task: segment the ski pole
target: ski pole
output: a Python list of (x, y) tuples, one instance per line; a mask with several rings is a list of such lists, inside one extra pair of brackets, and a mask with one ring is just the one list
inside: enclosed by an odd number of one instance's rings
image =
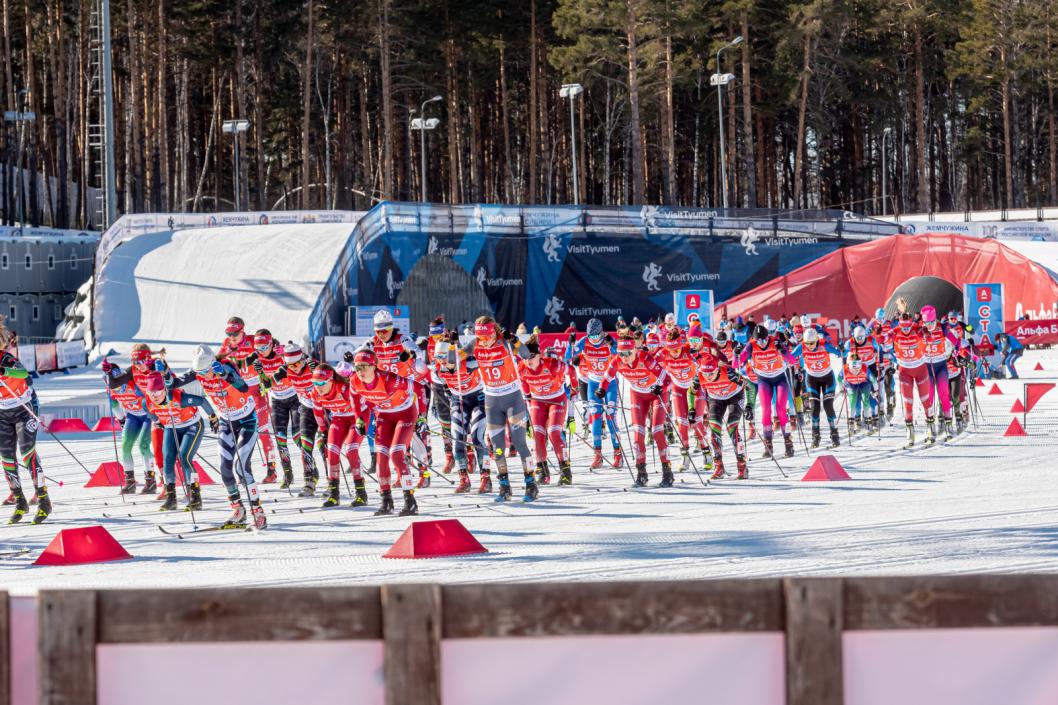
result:
[[(709, 480), (703, 478), (700, 472), (699, 472), (688, 447), (687, 458), (690, 462), (692, 468), (703, 486), (704, 487), (709, 487)], [(666, 416), (668, 423), (672, 424), (672, 421), (668, 411), (664, 404), (660, 404)], [(660, 399), (657, 401), (660, 403)]]

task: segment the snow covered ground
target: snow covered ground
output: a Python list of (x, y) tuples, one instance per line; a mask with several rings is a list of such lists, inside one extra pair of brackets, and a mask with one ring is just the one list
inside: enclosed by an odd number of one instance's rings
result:
[[(157, 513), (157, 501), (138, 496), (122, 501), (115, 488), (83, 489), (87, 476), (53, 439), (44, 439), (39, 446), (47, 474), (65, 485), (53, 488), (55, 514), (45, 525), (0, 526), (0, 552), (28, 548), (28, 555), (0, 558), (0, 585), (19, 595), (50, 587), (129, 587), (305, 585), (415, 581), (457, 582), (732, 577), (803, 575), (1054, 571), (1058, 569), (1058, 447), (1053, 435), (1058, 417), (1058, 389), (1051, 391), (1028, 417), (1028, 437), (1002, 437), (1023, 382), (999, 381), (1002, 397), (977, 389), (984, 418), (947, 446), (903, 451), (903, 427), (885, 427), (881, 439), (858, 436), (834, 452), (854, 479), (843, 482), (798, 482), (811, 462), (799, 442), (795, 459), (779, 459), (788, 479), (769, 461), (759, 460), (760, 444), (751, 442), (751, 481), (722, 480), (704, 488), (692, 472), (679, 475), (677, 488), (632, 490), (627, 470), (587, 471), (590, 452), (581, 442), (574, 446), (574, 487), (545, 486), (538, 503), (495, 505), (491, 496), (453, 495), (451, 486), (438, 476), (430, 488), (419, 492), (420, 518), (458, 517), (491, 552), (479, 557), (405, 561), (380, 558), (413, 518), (371, 517), (374, 508), (319, 510), (319, 500), (292, 497), (272, 484), (266, 491), (270, 528), (258, 535), (226, 532), (179, 539), (161, 534), (158, 525), (174, 530), (192, 528), (188, 513)], [(58, 568), (34, 567), (30, 564), (60, 528), (102, 524), (136, 557), (132, 561)], [(111, 436), (96, 434), (64, 437), (63, 441), (90, 470), (115, 456)], [(1058, 351), (1030, 351), (1019, 364), (1026, 381), (1058, 381)], [(97, 369), (84, 376), (52, 377), (40, 384), (44, 404), (68, 385), (87, 394), (98, 379)], [(228, 510), (220, 484), (204, 487), (206, 509), (196, 515), (200, 526), (221, 522)], [(218, 465), (216, 444), (204, 443), (205, 459)], [(1031, 371), (1042, 360), (1044, 372)]]

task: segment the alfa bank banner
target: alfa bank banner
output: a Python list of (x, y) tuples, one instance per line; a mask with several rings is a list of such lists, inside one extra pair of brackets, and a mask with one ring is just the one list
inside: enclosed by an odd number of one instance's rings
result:
[(1040, 319), (1036, 320), (1021, 320), (1009, 322), (1005, 326), (1005, 332), (1015, 337), (1024, 345), (1043, 345), (1058, 344), (1058, 319)]

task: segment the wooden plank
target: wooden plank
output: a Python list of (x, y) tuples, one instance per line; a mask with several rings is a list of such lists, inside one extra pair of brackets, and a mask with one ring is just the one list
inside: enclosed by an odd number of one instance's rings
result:
[(843, 664), (842, 641), (843, 618), (842, 601), (842, 578), (791, 578), (783, 580), (786, 612), (786, 626), (785, 637), (787, 705), (843, 705)]
[(10, 609), (9, 594), (5, 591), (0, 591), (0, 705), (11, 705), (11, 658)]
[(125, 643), (369, 639), (381, 639), (382, 629), (379, 587), (330, 587), (326, 588), (299, 588), (249, 589), (241, 588), (158, 590), (106, 590), (99, 593), (100, 643)]
[(96, 642), (97, 629), (96, 592), (88, 590), (45, 590), (38, 593), (38, 663), (40, 682), (40, 705), (96, 705)]
[(780, 580), (667, 581), (548, 584), (460, 585), (443, 587), (444, 621), (442, 634), (446, 638), (454, 638), (648, 633), (673, 634), (736, 631), (781, 631), (783, 627), (783, 606)]
[(382, 588), (383, 624), (385, 639), (384, 669), (385, 675), (385, 692), (387, 705), (441, 705), (440, 658), (442, 612), (441, 590), (438, 585), (413, 585), (387, 585)]
[(845, 583), (844, 608), (845, 629), (862, 630), (928, 628), (966, 628), (996, 626), (1058, 626), (1058, 575), (989, 575), (865, 578), (847, 579)]

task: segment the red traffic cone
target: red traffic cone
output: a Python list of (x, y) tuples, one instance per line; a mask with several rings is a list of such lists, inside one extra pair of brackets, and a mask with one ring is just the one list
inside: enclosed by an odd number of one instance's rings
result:
[(413, 522), (384, 555), (383, 558), (427, 558), (487, 553), (487, 549), (481, 545), (457, 519), (448, 519)]
[(65, 565), (102, 562), (128, 559), (133, 558), (103, 526), (90, 526), (89, 527), (61, 530), (37, 559), (33, 565)]
[(108, 432), (115, 431), (120, 432), (122, 428), (119, 421), (115, 418), (110, 416), (103, 416), (93, 426), (91, 430), (94, 432)]
[(1017, 399), (1011, 408), (1010, 413), (1023, 413), (1025, 410), (1021, 400)]
[(1026, 436), (1027, 434), (1015, 416), (1011, 422), (1004, 434), (1004, 436)]
[(1037, 362), (1034, 368), (1033, 367), (1034, 371), (1044, 371), (1044, 368), (1040, 362)]
[(123, 485), (123, 467), (120, 462), (112, 461), (100, 463), (97, 469), (91, 476), (83, 487), (117, 487)]
[(993, 383), (992, 387), (989, 389), (988, 394), (991, 395), (1002, 395), (1002, 390), (998, 387), (997, 383)]
[(834, 455), (822, 455), (817, 457), (810, 468), (802, 478), (801, 481), (822, 481), (847, 480), (852, 479)]

